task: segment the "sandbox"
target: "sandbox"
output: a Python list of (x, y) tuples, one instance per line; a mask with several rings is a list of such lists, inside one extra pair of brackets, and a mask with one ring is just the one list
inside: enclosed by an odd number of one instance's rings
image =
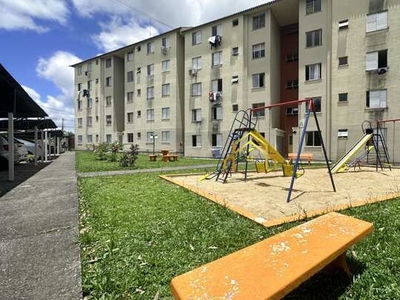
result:
[(204, 197), (227, 207), (249, 218), (266, 226), (271, 226), (329, 212), (395, 198), (400, 196), (400, 169), (377, 171), (373, 168), (365, 167), (361, 170), (351, 171), (335, 174), (334, 177), (336, 192), (333, 191), (329, 176), (326, 168), (307, 169), (305, 175), (295, 180), (291, 200), (288, 204), (286, 201), (291, 178), (282, 176), (282, 172), (277, 171), (266, 174), (253, 172), (247, 173), (247, 181), (244, 180), (244, 173), (233, 173), (226, 183), (217, 182), (213, 179), (199, 181), (203, 174), (191, 175), (175, 175), (161, 176), (165, 179), (190, 190)]

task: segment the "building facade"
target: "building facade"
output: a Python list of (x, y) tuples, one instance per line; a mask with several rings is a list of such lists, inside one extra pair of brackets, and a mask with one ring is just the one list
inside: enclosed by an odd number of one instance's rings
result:
[[(79, 149), (100, 142), (118, 141), (124, 144), (139, 144), (140, 150), (149, 152), (164, 149), (195, 157), (212, 157), (218, 156), (228, 137), (232, 123), (238, 111), (291, 101), (312, 98), (329, 158), (336, 161), (363, 135), (361, 126), (366, 119), (375, 127), (378, 120), (400, 118), (399, 89), (396, 80), (400, 74), (400, 55), (396, 50), (399, 43), (400, 0), (278, 0), (188, 29), (180, 28), (74, 65), (77, 95), (76, 114), (76, 133)], [(307, 111), (306, 104), (291, 103), (284, 106), (258, 111), (256, 129), (284, 155), (297, 150)], [(303, 151), (314, 154), (315, 159), (322, 158), (321, 144), (315, 122), (312, 116), (308, 123)], [(396, 130), (396, 123), (388, 122), (382, 132), (386, 139), (391, 160), (400, 161), (400, 154), (394, 150), (400, 146), (400, 137)], [(86, 88), (91, 94), (87, 97)]]

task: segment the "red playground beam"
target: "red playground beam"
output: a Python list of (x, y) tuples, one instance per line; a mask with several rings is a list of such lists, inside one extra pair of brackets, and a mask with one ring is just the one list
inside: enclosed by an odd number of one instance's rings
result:
[(311, 98), (305, 98), (307, 99), (296, 100), (285, 102), (278, 103), (262, 107), (252, 108), (250, 108), (250, 112), (253, 112), (266, 109), (270, 109), (275, 107), (279, 107), (286, 106), (293, 104), (300, 104), (306, 102), (308, 103), (308, 108), (312, 111), (314, 111), (313, 99)]
[(395, 122), (400, 121), (400, 118), (396, 118), (398, 119), (389, 119), (385, 120), (377, 121), (378, 124), (382, 123)]

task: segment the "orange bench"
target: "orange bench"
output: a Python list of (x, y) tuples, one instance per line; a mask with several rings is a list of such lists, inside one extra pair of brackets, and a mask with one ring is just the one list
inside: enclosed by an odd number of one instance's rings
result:
[[(309, 165), (310, 163), (311, 165), (311, 162), (313, 158), (313, 154), (307, 153), (301, 153), (300, 156), (300, 160), (307, 160)], [(292, 161), (297, 158), (297, 153), (288, 153), (288, 159)]]
[(212, 262), (172, 279), (171, 284), (172, 295), (177, 299), (280, 299), (288, 294), (302, 283), (325, 267), (342, 268), (347, 274), (351, 275), (346, 260), (346, 250), (369, 234), (373, 228), (372, 224), (355, 218), (332, 212), (243, 249)]
[(176, 154), (169, 154), (167, 155), (163, 155), (162, 160), (165, 162), (170, 161), (168, 162), (178, 161), (178, 155)]
[(157, 159), (157, 155), (149, 155), (149, 160), (152, 161), (156, 161)]

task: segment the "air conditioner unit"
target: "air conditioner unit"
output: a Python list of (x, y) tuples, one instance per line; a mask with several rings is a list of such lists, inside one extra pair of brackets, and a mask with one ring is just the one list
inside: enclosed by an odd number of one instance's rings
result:
[(197, 69), (189, 69), (188, 73), (190, 74), (188, 75), (195, 77), (193, 76), (197, 76)]
[(166, 54), (168, 50), (169, 49), (165, 46), (161, 46), (161, 53)]
[(210, 91), (209, 94), (209, 101), (211, 101), (211, 102), (215, 101), (215, 96), (214, 92)]
[(386, 67), (382, 68), (379, 68), (377, 72), (379, 76), (380, 75), (385, 74), (387, 72), (388, 68)]
[(222, 93), (217, 92), (216, 94), (215, 92), (214, 99), (217, 101), (222, 101)]

